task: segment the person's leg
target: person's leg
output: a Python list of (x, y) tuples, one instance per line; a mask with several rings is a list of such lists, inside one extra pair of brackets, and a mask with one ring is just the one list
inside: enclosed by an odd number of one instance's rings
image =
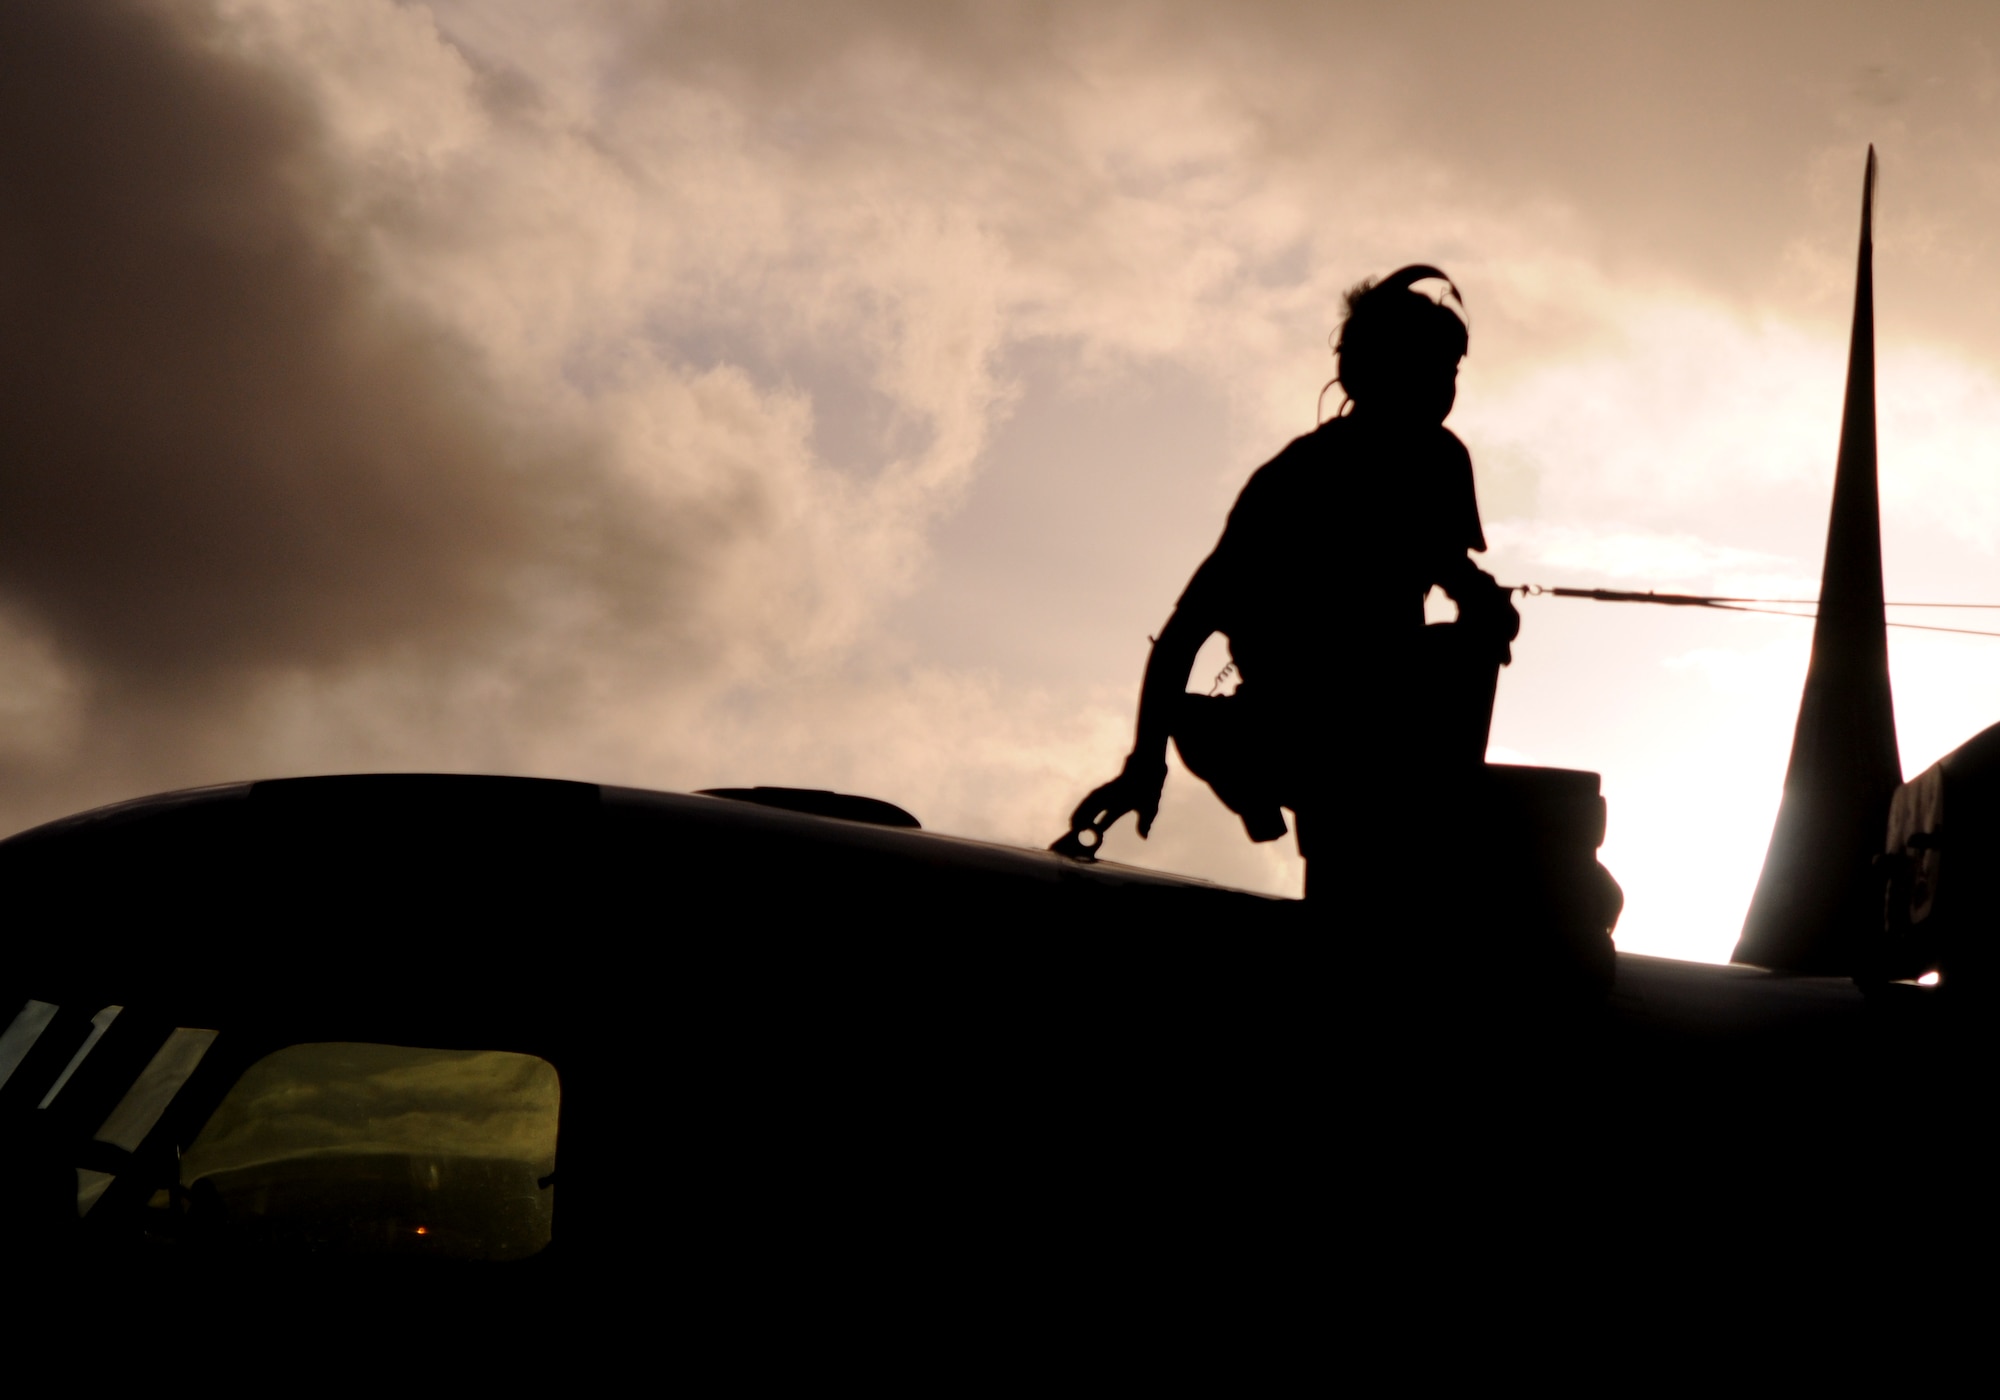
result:
[(1288, 833), (1278, 795), (1281, 790), (1274, 778), (1263, 744), (1264, 736), (1252, 703), (1241, 696), (1216, 697), (1182, 695), (1172, 732), (1176, 747), (1189, 770), (1210, 785), (1218, 798), (1241, 818), (1252, 841), (1276, 840)]

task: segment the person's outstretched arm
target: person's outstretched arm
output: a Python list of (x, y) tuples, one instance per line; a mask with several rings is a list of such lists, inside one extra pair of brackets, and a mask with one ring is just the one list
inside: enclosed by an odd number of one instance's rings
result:
[(1150, 652), (1141, 691), (1134, 747), (1118, 777), (1091, 792), (1071, 815), (1072, 834), (1093, 827), (1102, 832), (1129, 812), (1137, 813), (1139, 835), (1147, 837), (1157, 814), (1166, 771), (1166, 748), (1194, 661), (1203, 644), (1237, 614), (1244, 576), (1257, 568), (1259, 543), (1270, 536), (1266, 519), (1273, 508), (1286, 509), (1290, 497), (1276, 486), (1273, 471), (1307, 439), (1299, 439), (1252, 476), (1231, 511), (1221, 539), (1195, 572)]
[(1118, 777), (1092, 791), (1071, 815), (1072, 830), (1106, 829), (1128, 812), (1137, 812), (1139, 836), (1146, 837), (1156, 819), (1166, 772), (1166, 747), (1171, 734), (1175, 707), (1200, 648), (1216, 630), (1200, 598), (1201, 570), (1155, 641), (1147, 663), (1139, 705), (1134, 747)]

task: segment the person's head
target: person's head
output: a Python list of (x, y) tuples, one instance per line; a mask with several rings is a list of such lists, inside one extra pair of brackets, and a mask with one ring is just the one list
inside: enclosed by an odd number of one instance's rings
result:
[(1379, 283), (1370, 278), (1348, 290), (1337, 344), (1338, 382), (1355, 407), (1373, 416), (1382, 415), (1441, 423), (1455, 402), (1457, 366), (1468, 348), (1467, 325), (1445, 305), (1410, 289), (1420, 274), (1442, 276), (1427, 268), (1409, 268)]

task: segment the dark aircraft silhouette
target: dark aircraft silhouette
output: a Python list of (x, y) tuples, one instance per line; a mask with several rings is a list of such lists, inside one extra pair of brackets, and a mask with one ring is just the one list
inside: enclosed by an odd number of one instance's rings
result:
[[(0, 842), (9, 924), (0, 979), (0, 1220), (15, 1280), (33, 1280), (81, 1335), (144, 1326), (297, 1369), (300, 1327), (395, 1350), (398, 1366), (435, 1366), (446, 1338), (455, 1375), (568, 1376), (606, 1352), (729, 1354), (743, 1367), (910, 1363), (919, 1337), (964, 1360), (1081, 1329), (1101, 1342), (1125, 1313), (1311, 1312), (1331, 1269), (1366, 1293), (1345, 1315), (1435, 1332), (1488, 1321), (1582, 1324), (1590, 1310), (1718, 1284), (1717, 1267), (1755, 1258), (1753, 1324), (1778, 1331), (1819, 1287), (1947, 1225), (1955, 1248), (1978, 1236), (1985, 1045), (1977, 1001), (1908, 984), (1941, 966), (1948, 993), (1975, 986), (1991, 904), (1999, 741), (1989, 732), (1894, 794), (1879, 742), (1888, 704), (1874, 501), (1867, 204), (1855, 336), (1824, 595), (1784, 811), (1738, 956), (1765, 966), (1699, 966), (1612, 952), (1599, 846), (1606, 818), (1594, 774), (1493, 765), (1447, 829), (1381, 833), (1422, 851), (1423, 886), (1342, 901), (1377, 872), (1363, 850), (1301, 904), (1061, 853), (1024, 851), (927, 832), (886, 801), (773, 787), (683, 795), (514, 777), (387, 775), (281, 779), (154, 796), (68, 818)], [(1439, 1295), (1475, 1261), (1549, 1273), (1533, 1288), (1487, 1279), (1476, 1304)], [(56, 1336), (17, 1328), (17, 1353)]]

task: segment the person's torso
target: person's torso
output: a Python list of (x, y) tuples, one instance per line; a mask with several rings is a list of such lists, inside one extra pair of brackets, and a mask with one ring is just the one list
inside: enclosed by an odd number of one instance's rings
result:
[(1424, 623), (1424, 597), (1445, 561), (1481, 546), (1466, 450), (1444, 427), (1394, 433), (1349, 417), (1335, 420), (1293, 443), (1257, 474), (1240, 499), (1225, 538), (1232, 574), (1225, 631), (1244, 681), (1263, 690), (1291, 692), (1325, 685), (1330, 665), (1351, 676), (1356, 657), (1393, 668), (1397, 654), (1414, 640)]

